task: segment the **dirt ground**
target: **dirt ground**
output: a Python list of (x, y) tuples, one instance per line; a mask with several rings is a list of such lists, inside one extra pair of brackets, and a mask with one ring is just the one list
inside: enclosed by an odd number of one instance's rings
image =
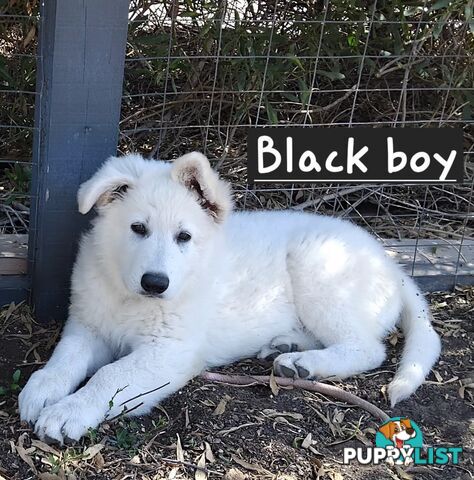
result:
[[(345, 446), (372, 446), (379, 421), (363, 410), (321, 395), (298, 389), (284, 389), (274, 392), (267, 386), (239, 387), (210, 383), (198, 378), (155, 409), (151, 416), (129, 419), (119, 419), (90, 432), (79, 444), (65, 448), (45, 445), (36, 439), (28, 426), (19, 422), (16, 397), (32, 371), (44, 363), (58, 338), (60, 327), (36, 325), (27, 306), (10, 306), (0, 311), (0, 479), (150, 479), (218, 479), (237, 480), (263, 478), (283, 480), (304, 479), (439, 479), (472, 479), (474, 443), (473, 399), (474, 373), (472, 353), (474, 305), (474, 287), (450, 294), (438, 293), (429, 295), (435, 319), (435, 327), (443, 338), (443, 355), (429, 378), (413, 397), (390, 409), (385, 396), (385, 387), (395, 371), (403, 339), (395, 333), (388, 340), (389, 353), (386, 363), (377, 370), (343, 382), (332, 382), (378, 406), (392, 416), (408, 416), (420, 426), (426, 444), (436, 446), (463, 446), (460, 465), (399, 468), (383, 466), (342, 465), (342, 450)], [(252, 375), (269, 373), (272, 365), (254, 360), (247, 360), (218, 371)]]

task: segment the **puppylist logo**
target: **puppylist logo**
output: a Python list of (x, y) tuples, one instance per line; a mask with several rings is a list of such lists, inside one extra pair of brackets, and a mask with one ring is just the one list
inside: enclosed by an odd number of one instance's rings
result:
[(343, 464), (349, 464), (353, 461), (363, 464), (379, 464), (386, 461), (389, 465), (444, 465), (450, 463), (455, 465), (459, 463), (459, 457), (462, 451), (462, 447), (427, 447), (424, 451), (422, 432), (416, 423), (406, 417), (393, 417), (378, 428), (375, 440), (375, 447), (346, 447), (343, 452)]

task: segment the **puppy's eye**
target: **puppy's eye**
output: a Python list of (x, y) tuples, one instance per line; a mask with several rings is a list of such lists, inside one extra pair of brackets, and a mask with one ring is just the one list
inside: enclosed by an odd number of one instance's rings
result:
[(136, 223), (131, 224), (131, 230), (135, 233), (141, 236), (145, 236), (147, 233), (147, 229), (145, 225), (141, 223), (138, 222)]
[(191, 234), (189, 232), (185, 231), (180, 231), (182, 232), (179, 232), (176, 238), (177, 242), (180, 243), (184, 243), (188, 242), (191, 238)]

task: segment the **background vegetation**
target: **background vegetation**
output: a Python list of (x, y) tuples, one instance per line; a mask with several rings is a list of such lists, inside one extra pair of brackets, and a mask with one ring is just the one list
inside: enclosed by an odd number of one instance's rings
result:
[[(471, 234), (468, 212), (472, 204), (472, 131), (474, 86), (472, 1), (354, 1), (212, 1), (198, 0), (162, 1), (132, 0), (131, 5), (120, 134), (120, 151), (136, 150), (158, 158), (169, 159), (193, 149), (204, 150), (217, 169), (234, 184), (239, 208), (296, 208), (348, 216), (367, 225), (383, 236), (417, 236), (422, 226), (422, 237), (461, 237), (466, 226)], [(261, 125), (315, 125), (323, 128), (348, 125), (424, 127), (463, 127), (465, 138), (467, 184), (463, 186), (401, 187), (374, 185), (342, 185), (269, 187), (257, 190), (246, 185), (246, 135), (248, 126)], [(10, 161), (31, 159), (32, 130), (19, 128), (33, 125), (34, 96), (17, 91), (34, 91), (37, 1), (12, 0), (0, 2), (0, 13), (24, 18), (0, 17), (0, 75), (2, 103), (0, 124), (13, 126), (0, 129), (0, 157), (8, 158), (0, 178), (3, 230), (20, 231), (27, 225), (29, 199), (25, 194), (29, 177), (27, 165)]]

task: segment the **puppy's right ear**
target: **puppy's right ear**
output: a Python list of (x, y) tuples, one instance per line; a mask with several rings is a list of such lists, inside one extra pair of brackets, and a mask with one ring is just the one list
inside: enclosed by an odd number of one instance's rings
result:
[(147, 161), (139, 155), (132, 154), (121, 157), (110, 157), (94, 175), (80, 186), (77, 196), (79, 212), (85, 214), (89, 212), (93, 206), (102, 207), (110, 203), (118, 198), (122, 198), (128, 189), (133, 187), (136, 181), (142, 173)]

